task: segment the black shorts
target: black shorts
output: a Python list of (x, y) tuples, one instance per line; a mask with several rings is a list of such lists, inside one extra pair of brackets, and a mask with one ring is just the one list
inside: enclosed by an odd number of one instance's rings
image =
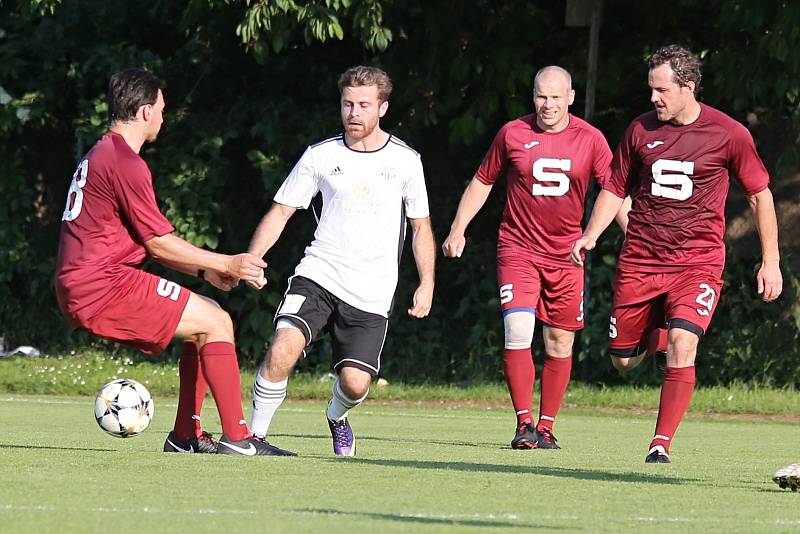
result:
[(356, 367), (376, 377), (380, 370), (380, 358), (388, 327), (388, 319), (383, 316), (363, 311), (348, 304), (311, 280), (300, 276), (294, 276), (289, 279), (289, 286), (275, 316), (275, 321), (286, 320), (303, 332), (308, 345), (317, 340), (326, 331), (331, 332), (333, 351), (332, 366), (337, 373), (344, 367)]

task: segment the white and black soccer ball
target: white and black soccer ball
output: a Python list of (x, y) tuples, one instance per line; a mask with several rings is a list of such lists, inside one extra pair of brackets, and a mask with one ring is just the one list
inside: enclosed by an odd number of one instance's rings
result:
[(144, 431), (150, 423), (154, 414), (154, 404), (150, 393), (145, 386), (138, 382), (130, 379), (116, 379), (103, 386), (95, 401), (94, 412), (97, 423), (105, 431), (113, 436), (123, 438), (134, 436)]

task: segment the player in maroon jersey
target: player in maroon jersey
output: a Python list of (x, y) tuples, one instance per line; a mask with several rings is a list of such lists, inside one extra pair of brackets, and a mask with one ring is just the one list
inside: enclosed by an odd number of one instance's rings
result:
[[(610, 175), (611, 151), (602, 133), (567, 110), (574, 98), (569, 72), (560, 67), (549, 66), (540, 70), (534, 80), (534, 113), (509, 122), (501, 128), (462, 197), (449, 234), (443, 245), (444, 255), (460, 258), (465, 246), (465, 229), (486, 201), (493, 186), (500, 177), (507, 176), (506, 205), (499, 231), (497, 265), (499, 289), (505, 333), (503, 364), (508, 387), (517, 418), (517, 430), (511, 444), (514, 449), (559, 448), (553, 433), (553, 426), (570, 378), (574, 335), (583, 325), (583, 270), (570, 263), (571, 244), (580, 236), (585, 196), (593, 176), (600, 183)], [(535, 375), (531, 346), (536, 316), (542, 323), (546, 354), (541, 379), (541, 400), (538, 423), (532, 419), (531, 406)]]
[(749, 200), (760, 236), (762, 261), (756, 277), (757, 291), (766, 303), (776, 299), (782, 291), (776, 216), (767, 172), (746, 129), (727, 115), (697, 100), (701, 77), (700, 59), (682, 47), (672, 45), (658, 49), (649, 62), (649, 82), (654, 109), (633, 120), (614, 154), (611, 179), (604, 184), (584, 234), (573, 246), (572, 261), (582, 266), (584, 252), (593, 249), (599, 236), (617, 214), (626, 194), (632, 198), (626, 235), (619, 259), (611, 317), (609, 348), (615, 368), (628, 371), (642, 361), (640, 346), (651, 328), (668, 323), (667, 370), (662, 389), (656, 429), (645, 461), (649, 463), (670, 463), (670, 444), (690, 401), (695, 382), (695, 361), (698, 342), (708, 327), (719, 298), (725, 255), (723, 236), (725, 228), (724, 207), (729, 188), (729, 172), (736, 176)]
[[(150, 355), (162, 352), (174, 336), (185, 341), (179, 363), (180, 384), (179, 405), (174, 428), (165, 441), (164, 452), (212, 452), (249, 455), (284, 455), (284, 451), (252, 438), (243, 417), (239, 371), (230, 316), (213, 300), (196, 294), (175, 283), (141, 270), (141, 265), (148, 257), (180, 272), (200, 276), (220, 289), (229, 290), (241, 280), (260, 282), (263, 278), (264, 261), (249, 254), (223, 255), (197, 248), (173, 234), (174, 229), (157, 207), (150, 170), (139, 154), (143, 143), (155, 141), (163, 121), (163, 82), (145, 69), (131, 68), (112, 75), (108, 95), (110, 128), (80, 162), (72, 180), (62, 221), (55, 284), (60, 308), (72, 329), (82, 328), (98, 336), (130, 345)], [(215, 442), (200, 427), (199, 417), (203, 398), (210, 387), (215, 399), (223, 428), (222, 440)]]

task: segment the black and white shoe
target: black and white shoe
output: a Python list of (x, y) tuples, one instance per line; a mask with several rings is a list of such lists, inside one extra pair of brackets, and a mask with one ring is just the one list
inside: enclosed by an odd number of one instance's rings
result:
[(532, 449), (537, 447), (538, 434), (535, 427), (530, 423), (523, 423), (518, 426), (514, 437), (511, 442), (512, 449)]
[(671, 463), (670, 455), (666, 451), (664, 447), (660, 445), (657, 445), (651, 448), (645, 460), (645, 463)]
[(262, 438), (253, 436), (237, 441), (230, 440), (223, 434), (218, 443), (217, 454), (237, 455), (248, 456), (297, 456), (296, 453), (276, 447), (270, 444)]
[(791, 489), (791, 491), (796, 492), (800, 489), (800, 464), (791, 464), (775, 472), (772, 479), (781, 489)]
[(557, 439), (552, 432), (552, 431), (545, 427), (539, 427), (536, 429), (537, 437), (537, 449), (558, 449), (562, 448), (557, 444)]
[(217, 452), (217, 443), (213, 438), (211, 434), (204, 432), (198, 437), (187, 440), (181, 440), (177, 438), (174, 431), (171, 431), (164, 442), (163, 452), (184, 453), (195, 453), (212, 454)]

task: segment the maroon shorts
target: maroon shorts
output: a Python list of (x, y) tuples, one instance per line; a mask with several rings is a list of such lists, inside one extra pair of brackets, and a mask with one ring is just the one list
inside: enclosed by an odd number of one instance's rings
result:
[(116, 294), (114, 299), (109, 301), (98, 314), (87, 321), (82, 327), (100, 337), (129, 345), (147, 354), (157, 354), (163, 351), (173, 338), (191, 293), (176, 283), (143, 271), (137, 275), (135, 282), (121, 288)]
[(517, 255), (503, 255), (498, 257), (497, 266), (500, 299), (503, 315), (517, 311), (532, 311), (542, 323), (561, 329), (573, 331), (582, 329), (584, 325), (583, 302), (583, 270), (574, 268), (551, 267), (538, 265), (534, 260)]
[(722, 280), (714, 273), (697, 268), (679, 272), (659, 273), (645, 273), (621, 269), (617, 269), (609, 333), (609, 348), (626, 351), (635, 347), (644, 341), (645, 334), (654, 327), (663, 327), (666, 322), (670, 328), (677, 327), (696, 333), (700, 337), (707, 330), (716, 307), (722, 287)]

